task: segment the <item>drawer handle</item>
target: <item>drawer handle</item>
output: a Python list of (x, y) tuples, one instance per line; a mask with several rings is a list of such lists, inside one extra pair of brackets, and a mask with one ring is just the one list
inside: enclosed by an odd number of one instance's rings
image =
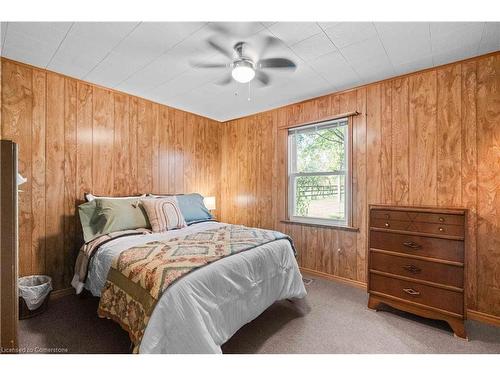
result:
[(386, 226), (384, 227), (390, 227), (390, 225), (387, 221), (384, 225)]
[(421, 271), (422, 270), (418, 267), (413, 265), (405, 265), (407, 266), (403, 266), (402, 268), (414, 274), (420, 273)]
[(411, 288), (404, 288), (403, 291), (408, 294), (413, 296), (417, 296), (420, 295), (420, 292), (415, 290)]
[(414, 249), (418, 249), (422, 246), (412, 241), (407, 241), (403, 243), (404, 246)]
[(439, 227), (439, 230), (440, 232), (444, 232), (444, 228), (443, 227)]
[(439, 222), (443, 223), (445, 221), (444, 217), (439, 217)]

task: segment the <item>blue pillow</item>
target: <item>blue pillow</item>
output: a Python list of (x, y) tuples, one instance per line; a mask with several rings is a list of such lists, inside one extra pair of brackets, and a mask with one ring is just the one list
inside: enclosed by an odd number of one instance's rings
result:
[(205, 206), (203, 200), (203, 196), (197, 193), (191, 193), (193, 194), (175, 195), (178, 201), (179, 207), (182, 213), (187, 224), (196, 222), (209, 220), (214, 219), (210, 212)]

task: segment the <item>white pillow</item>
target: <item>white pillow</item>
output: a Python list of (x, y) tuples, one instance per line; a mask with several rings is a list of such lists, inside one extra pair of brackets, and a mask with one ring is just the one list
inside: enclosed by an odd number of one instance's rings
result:
[(84, 195), (87, 202), (90, 202), (96, 199), (122, 199), (139, 198), (143, 198), (147, 196), (144, 194), (137, 196), (138, 195), (130, 196), (122, 196), (118, 197), (106, 196), (96, 196), (90, 193), (85, 193)]
[(154, 232), (164, 232), (169, 230), (182, 228), (187, 226), (186, 222), (178, 204), (177, 198), (173, 196), (171, 197), (142, 199), (141, 202), (146, 212), (153, 231)]

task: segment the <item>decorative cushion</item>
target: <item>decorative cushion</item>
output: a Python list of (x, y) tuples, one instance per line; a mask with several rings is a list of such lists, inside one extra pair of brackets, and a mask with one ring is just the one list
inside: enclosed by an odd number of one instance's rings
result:
[(136, 198), (120, 199), (115, 199), (99, 198), (95, 199), (98, 218), (103, 224), (99, 231), (99, 235), (130, 229), (147, 228), (151, 227), (146, 213), (139, 198), (135, 197)]
[(186, 226), (186, 222), (180, 209), (176, 196), (153, 199), (143, 199), (142, 202), (152, 227), (153, 232), (161, 232), (181, 228)]
[[(183, 215), (185, 220), (188, 225), (193, 223), (206, 221), (214, 219), (210, 212), (206, 207), (203, 200), (203, 195), (196, 193), (189, 193), (191, 194), (174, 195), (177, 199), (181, 212)], [(150, 197), (158, 198), (162, 198), (173, 197), (170, 195), (154, 195), (150, 194)]]

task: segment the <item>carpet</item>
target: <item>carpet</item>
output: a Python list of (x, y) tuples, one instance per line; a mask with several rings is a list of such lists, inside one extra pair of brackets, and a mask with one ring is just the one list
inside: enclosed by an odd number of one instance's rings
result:
[[(411, 353), (500, 353), (500, 328), (469, 320), (466, 324), (470, 342), (456, 338), (446, 323), (418, 317), (389, 308), (376, 312), (367, 308), (367, 295), (365, 291), (345, 284), (307, 276), (315, 280), (307, 287), (308, 295), (303, 301), (281, 301), (274, 304), (256, 319), (243, 327), (222, 347), (224, 353)], [(60, 348), (59, 352), (78, 353), (130, 353), (130, 342), (127, 334), (113, 321), (97, 318), (98, 299), (93, 297), (81, 297), (70, 295), (50, 301), (48, 311), (31, 319), (20, 321), (19, 328), (20, 347), (39, 352), (47, 352), (51, 348)]]

